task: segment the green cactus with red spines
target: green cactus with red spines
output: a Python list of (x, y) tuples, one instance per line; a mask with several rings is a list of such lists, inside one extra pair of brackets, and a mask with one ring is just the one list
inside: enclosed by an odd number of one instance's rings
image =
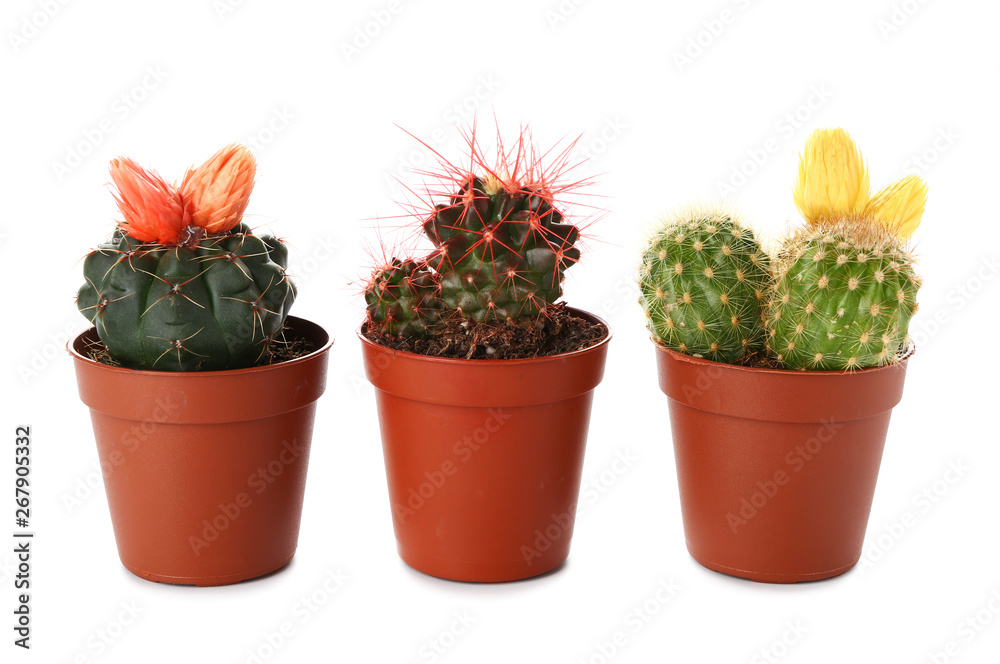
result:
[[(433, 335), (438, 322), (455, 315), (476, 322), (527, 319), (538, 315), (561, 297), (564, 272), (579, 260), (579, 228), (566, 222), (553, 193), (567, 190), (554, 184), (569, 152), (564, 152), (555, 168), (542, 172), (523, 133), (514, 155), (501, 153), (501, 166), (487, 167), (474, 137), (469, 140), (473, 167), (456, 177), (452, 166), (447, 181), (456, 187), (446, 203), (438, 203), (420, 219), (423, 232), (436, 249), (420, 261), (394, 259), (389, 266), (375, 271), (365, 288), (369, 326), (394, 336), (423, 338)], [(419, 275), (419, 284), (410, 275)]]
[(440, 286), (434, 272), (412, 260), (393, 259), (390, 265), (376, 272), (365, 295), (370, 317), (382, 322), (382, 330), (391, 336), (410, 337), (423, 337), (426, 329), (440, 322), (442, 313)]

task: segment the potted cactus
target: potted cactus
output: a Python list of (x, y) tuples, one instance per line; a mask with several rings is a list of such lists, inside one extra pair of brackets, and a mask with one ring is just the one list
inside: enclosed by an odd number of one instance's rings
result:
[(123, 217), (110, 239), (86, 256), (83, 267), (85, 282), (77, 297), (78, 310), (95, 326), (77, 337), (70, 347), (82, 401), (90, 408), (119, 555), (124, 566), (143, 579), (181, 584), (214, 585), (233, 583), (273, 572), (289, 562), (296, 548), (316, 399), (323, 393), (330, 340), (325, 330), (311, 322), (287, 316), (296, 291), (285, 274), (287, 251), (281, 240), (253, 232), (241, 219), (254, 183), (255, 159), (245, 147), (229, 145), (199, 167), (190, 169), (178, 187), (129, 159), (114, 159), (110, 166), (116, 200)]
[(660, 386), (668, 397), (686, 540), (690, 555), (710, 569), (759, 581), (784, 583), (830, 578), (851, 569), (859, 560), (892, 407), (901, 399), (909, 348), (907, 330), (920, 284), (906, 243), (922, 216), (927, 187), (912, 175), (870, 197), (867, 166), (846, 131), (818, 130), (808, 139), (795, 188), (795, 202), (806, 220), (769, 255), (749, 226), (722, 205), (700, 205), (679, 212), (653, 234), (643, 256), (639, 278), (641, 300), (656, 349)]
[(463, 167), (444, 162), (440, 178), (444, 193), (417, 205), (413, 217), (434, 248), (421, 258), (391, 258), (374, 269), (364, 288), (368, 315), (359, 332), (367, 375), (376, 391), (393, 522), (400, 556), (407, 564), (430, 575), (464, 581), (497, 582), (537, 576), (558, 567), (569, 554), (593, 393), (602, 376), (610, 334), (605, 322), (590, 314), (559, 304), (564, 272), (579, 260), (579, 228), (567, 222), (565, 196), (581, 183), (566, 183), (571, 150), (549, 151), (554, 163), (542, 164), (526, 131), (509, 150), (498, 140), (496, 164), (486, 158), (473, 130), (466, 137), (470, 153)]

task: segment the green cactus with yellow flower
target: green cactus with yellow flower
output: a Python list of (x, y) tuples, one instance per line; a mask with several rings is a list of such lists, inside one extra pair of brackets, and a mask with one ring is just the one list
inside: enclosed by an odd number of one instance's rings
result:
[(916, 294), (921, 284), (906, 242), (918, 226), (925, 206), (927, 188), (920, 178), (910, 175), (870, 196), (868, 167), (851, 137), (842, 129), (816, 130), (806, 142), (794, 191), (795, 202), (807, 225), (786, 238), (776, 259), (766, 314), (769, 350), (777, 361), (792, 369), (844, 370), (887, 365), (898, 361), (907, 351), (909, 322), (917, 310)]
[(921, 285), (907, 241), (920, 224), (928, 189), (919, 177), (909, 175), (871, 196), (868, 167), (851, 137), (841, 128), (814, 131), (805, 144), (794, 189), (794, 202), (807, 223), (789, 234), (772, 257), (765, 257), (752, 230), (732, 213), (704, 212), (704, 206), (666, 222), (652, 236), (643, 257), (639, 281), (642, 301), (654, 341), (674, 350), (727, 363), (775, 366), (804, 370), (851, 370), (897, 363), (908, 352), (908, 326), (917, 309), (916, 294)]

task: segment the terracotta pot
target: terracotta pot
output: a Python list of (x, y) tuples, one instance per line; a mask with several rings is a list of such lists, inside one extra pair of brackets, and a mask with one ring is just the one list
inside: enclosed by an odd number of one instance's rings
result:
[(273, 572), (288, 564), (296, 549), (316, 402), (325, 389), (328, 352), (333, 342), (322, 328), (304, 319), (287, 318), (291, 336), (308, 339), (318, 350), (293, 360), (256, 368), (205, 372), (154, 372), (112, 367), (87, 358), (86, 347), (99, 339), (93, 328), (77, 337), (69, 349), (74, 361), (81, 399), (90, 409), (119, 555), (124, 566), (140, 577), (154, 581), (205, 586), (234, 583)]
[[(602, 378), (610, 335), (589, 349), (552, 356), (519, 360), (469, 360), (436, 358), (388, 349), (361, 336), (367, 377), (375, 387), (394, 528), (400, 556), (411, 567), (434, 576), (463, 581), (500, 582), (537, 576), (558, 567), (568, 556), (578, 498), (593, 392)], [(593, 322), (604, 322), (585, 312), (570, 310)]]
[(907, 363), (852, 372), (811, 372), (745, 368), (698, 359), (656, 346), (660, 385), (668, 399), (687, 548), (696, 561), (713, 570), (762, 582), (787, 583), (822, 579), (840, 575), (854, 566), (860, 558), (891, 411), (901, 398)]

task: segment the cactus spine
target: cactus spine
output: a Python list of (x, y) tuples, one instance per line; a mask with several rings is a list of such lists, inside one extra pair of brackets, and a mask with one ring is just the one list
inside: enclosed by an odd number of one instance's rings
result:
[(647, 317), (647, 324), (655, 341), (671, 349), (695, 356), (726, 363), (739, 363), (762, 354), (765, 348), (765, 331), (762, 319), (762, 309), (769, 282), (768, 259), (752, 231), (745, 227), (731, 212), (716, 206), (696, 206), (675, 215), (654, 234), (643, 256), (639, 278), (640, 300)]

